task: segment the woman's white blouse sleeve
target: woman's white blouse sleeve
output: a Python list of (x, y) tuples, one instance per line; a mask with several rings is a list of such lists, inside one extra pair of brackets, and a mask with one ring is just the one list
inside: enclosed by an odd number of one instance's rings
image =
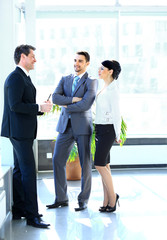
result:
[(113, 123), (116, 136), (116, 138), (117, 142), (120, 138), (121, 128), (121, 119), (120, 108), (119, 97), (119, 93), (117, 88), (115, 88), (111, 90), (111, 98), (109, 102), (110, 104), (110, 108), (112, 112), (111, 115), (112, 115), (112, 119)]
[(117, 142), (120, 138), (121, 126), (121, 116), (120, 112), (119, 95), (119, 91), (115, 81), (113, 81), (109, 86), (98, 94), (96, 98), (96, 108), (95, 123), (98, 124), (113, 124), (116, 136), (116, 137)]

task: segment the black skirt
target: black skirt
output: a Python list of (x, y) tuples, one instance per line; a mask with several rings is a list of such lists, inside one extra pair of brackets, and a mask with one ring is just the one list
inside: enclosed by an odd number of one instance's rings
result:
[(95, 137), (96, 145), (96, 149), (94, 161), (94, 165), (97, 166), (106, 166), (109, 162), (110, 164), (110, 150), (114, 142), (116, 137), (114, 128), (113, 124), (108, 124), (104, 125), (100, 124), (96, 124), (95, 126), (95, 130), (96, 134)]

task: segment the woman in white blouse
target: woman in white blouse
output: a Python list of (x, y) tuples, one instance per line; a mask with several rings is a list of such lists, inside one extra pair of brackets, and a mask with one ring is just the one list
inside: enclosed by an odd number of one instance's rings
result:
[(109, 164), (110, 162), (110, 150), (114, 142), (121, 143), (120, 135), (121, 129), (121, 118), (119, 106), (119, 94), (116, 81), (121, 71), (121, 67), (119, 63), (115, 60), (109, 61), (111, 60), (106, 60), (101, 63), (98, 74), (100, 79), (103, 79), (104, 84), (101, 90), (97, 93), (96, 100), (96, 115), (95, 119), (96, 141), (96, 150), (95, 155), (94, 164), (96, 168), (100, 174), (102, 179), (104, 195), (103, 206), (99, 208), (99, 212), (113, 212), (116, 210), (116, 206), (119, 198), (119, 195), (115, 193)]

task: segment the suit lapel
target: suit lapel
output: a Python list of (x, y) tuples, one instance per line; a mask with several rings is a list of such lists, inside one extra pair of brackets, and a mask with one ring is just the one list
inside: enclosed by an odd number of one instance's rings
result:
[(72, 74), (70, 75), (66, 78), (66, 85), (68, 89), (68, 93), (70, 97), (71, 96), (72, 90), (73, 80), (74, 76)]
[(28, 83), (31, 87), (33, 91), (34, 95), (35, 98), (36, 95), (36, 89), (32, 82), (30, 77), (29, 76), (27, 77), (26, 75), (28, 82)]
[(30, 77), (28, 77), (20, 67), (16, 67), (16, 71), (18, 71), (21, 75), (23, 77), (24, 81), (26, 81), (28, 85), (32, 88), (33, 96), (34, 94), (34, 99), (36, 99), (36, 89), (31, 80)]

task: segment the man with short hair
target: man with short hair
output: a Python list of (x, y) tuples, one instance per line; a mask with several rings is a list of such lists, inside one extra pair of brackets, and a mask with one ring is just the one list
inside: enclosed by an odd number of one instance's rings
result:
[(4, 85), (4, 110), (1, 131), (1, 136), (9, 138), (13, 146), (14, 161), (13, 178), (13, 205), (12, 209), (13, 219), (20, 219), (25, 216), (27, 220), (27, 224), (39, 228), (46, 228), (51, 224), (46, 224), (42, 221), (41, 216), (38, 212), (37, 194), (35, 161), (33, 151), (33, 141), (36, 137), (37, 129), (37, 115), (41, 115), (45, 112), (49, 112), (52, 107), (51, 101), (47, 101), (39, 105), (36, 102), (36, 90), (29, 76), (29, 71), (33, 69), (36, 61), (35, 55), (34, 53), (35, 47), (28, 45), (20, 45), (15, 50), (14, 55), (14, 59), (17, 66), (16, 68), (7, 78)]
[(90, 55), (86, 52), (82, 51), (76, 53), (74, 60), (74, 65), (75, 75), (71, 74), (62, 78), (54, 92), (52, 97), (53, 103), (62, 106), (59, 120), (57, 126), (57, 130), (59, 134), (56, 140), (53, 158), (54, 179), (55, 183), (55, 192), (56, 196), (55, 201), (52, 205), (47, 205), (48, 208), (55, 208), (59, 207), (68, 206), (67, 185), (65, 166), (71, 151), (75, 142), (77, 143), (78, 150), (81, 168), (82, 169), (81, 186), (81, 191), (78, 197), (78, 201), (79, 207), (75, 208), (75, 211), (79, 211), (83, 210), (87, 208), (87, 203), (90, 195), (91, 187), (91, 175), (92, 167), (90, 145), (91, 147), (91, 137), (93, 128), (92, 124), (92, 120), (91, 107), (94, 101), (96, 93), (97, 85), (97, 79), (91, 79), (86, 71), (87, 68), (90, 63)]

